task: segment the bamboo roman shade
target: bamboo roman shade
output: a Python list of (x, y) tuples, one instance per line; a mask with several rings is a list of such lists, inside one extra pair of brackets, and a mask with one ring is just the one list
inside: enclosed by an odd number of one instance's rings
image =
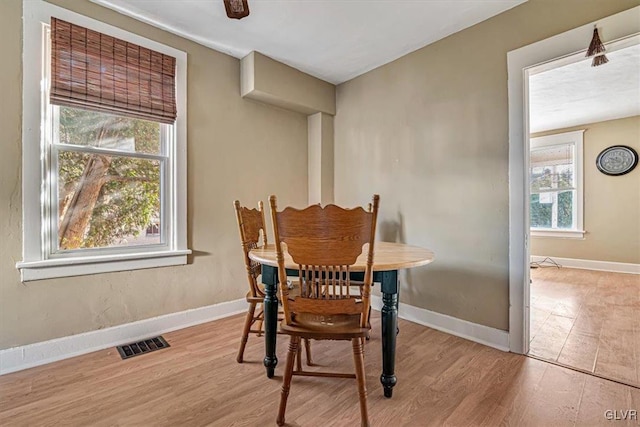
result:
[(170, 124), (176, 120), (175, 78), (176, 58), (52, 17), (51, 26), (52, 33), (51, 66), (51, 104), (88, 109)]

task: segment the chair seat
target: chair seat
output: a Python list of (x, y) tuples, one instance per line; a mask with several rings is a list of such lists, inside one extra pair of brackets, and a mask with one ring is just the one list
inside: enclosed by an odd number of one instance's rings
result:
[(344, 314), (336, 315), (319, 315), (308, 313), (297, 313), (292, 325), (287, 325), (284, 320), (280, 326), (280, 332), (285, 334), (307, 338), (322, 340), (348, 340), (367, 336), (369, 329), (360, 327), (360, 314), (348, 315)]

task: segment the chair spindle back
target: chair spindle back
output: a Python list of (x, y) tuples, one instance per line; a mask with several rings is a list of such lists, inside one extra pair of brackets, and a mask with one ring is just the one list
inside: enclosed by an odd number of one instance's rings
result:
[(264, 297), (264, 294), (258, 285), (257, 279), (261, 272), (261, 264), (249, 258), (249, 251), (260, 246), (260, 236), (262, 233), (262, 245), (267, 246), (267, 238), (263, 205), (262, 200), (258, 204), (258, 209), (249, 209), (242, 206), (237, 199), (234, 203), (245, 264), (251, 294), (255, 297), (260, 296)]
[[(271, 214), (273, 221), (281, 295), (286, 323), (291, 325), (297, 313), (307, 313), (319, 315), (360, 314), (360, 326), (366, 328), (370, 306), (370, 291), (373, 274), (374, 243), (379, 199), (379, 195), (374, 195), (372, 208), (368, 211), (360, 207), (352, 209), (345, 209), (335, 205), (328, 205), (324, 207), (313, 205), (301, 210), (288, 207), (281, 212), (277, 212), (277, 200), (275, 196), (270, 197)], [(286, 245), (287, 251), (297, 265), (301, 289), (300, 295), (290, 296), (286, 280), (286, 273), (284, 261), (284, 250), (282, 244)], [(351, 267), (363, 253), (364, 247), (368, 245), (364, 283), (352, 284), (350, 279)], [(353, 292), (351, 286), (357, 286), (361, 292)]]

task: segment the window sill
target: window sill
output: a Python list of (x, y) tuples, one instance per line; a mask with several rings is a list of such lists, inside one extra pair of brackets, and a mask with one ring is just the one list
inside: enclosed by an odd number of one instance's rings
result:
[(585, 230), (568, 230), (546, 229), (531, 229), (530, 231), (531, 237), (548, 237), (561, 238), (580, 239), (584, 239)]
[(25, 261), (19, 262), (15, 265), (21, 272), (21, 282), (102, 273), (181, 265), (187, 264), (187, 256), (192, 251), (187, 249), (170, 251), (95, 256), (87, 257), (63, 258), (33, 261)]

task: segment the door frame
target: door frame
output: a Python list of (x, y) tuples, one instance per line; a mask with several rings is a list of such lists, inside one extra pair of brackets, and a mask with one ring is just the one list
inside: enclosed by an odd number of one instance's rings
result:
[(583, 57), (593, 32), (593, 27), (597, 24), (603, 38), (610, 41), (605, 45), (610, 46), (624, 44), (623, 40), (640, 35), (640, 5), (630, 9), (512, 51), (507, 53), (508, 71), (509, 140), (509, 299), (510, 303), (509, 316), (509, 346), (511, 352), (525, 354), (529, 351), (530, 256), (529, 205), (530, 192), (528, 180), (529, 160), (529, 144), (528, 75), (533, 66), (537, 68), (543, 64), (558, 61), (570, 61), (579, 55)]

